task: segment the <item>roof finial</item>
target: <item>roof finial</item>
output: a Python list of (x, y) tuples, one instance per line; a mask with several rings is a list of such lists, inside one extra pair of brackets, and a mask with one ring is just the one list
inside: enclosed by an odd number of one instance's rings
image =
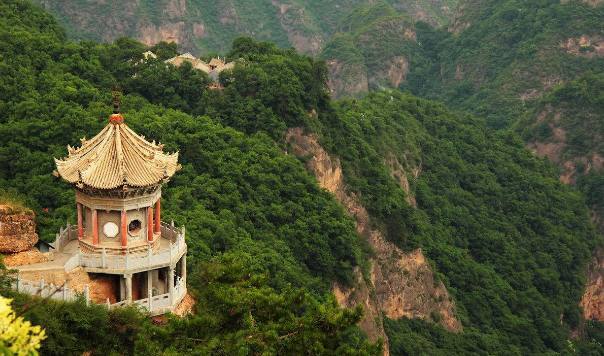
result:
[(120, 100), (121, 96), (121, 92), (118, 87), (114, 87), (112, 90), (113, 102), (113, 113), (114, 114), (110, 115), (109, 121), (114, 124), (120, 124), (124, 122), (124, 119), (120, 112), (120, 106), (121, 102)]
[(112, 90), (113, 102), (113, 108), (114, 106), (113, 114), (119, 114), (120, 112), (120, 106), (121, 102), (120, 101), (121, 92), (118, 87), (114, 87)]

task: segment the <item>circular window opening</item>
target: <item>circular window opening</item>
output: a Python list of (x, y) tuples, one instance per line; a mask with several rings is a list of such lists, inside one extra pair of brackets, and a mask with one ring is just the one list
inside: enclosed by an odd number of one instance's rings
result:
[(106, 237), (112, 238), (116, 237), (119, 231), (118, 225), (112, 222), (107, 222), (103, 227), (103, 233), (104, 233)]
[(129, 223), (128, 227), (128, 231), (130, 235), (135, 236), (139, 234), (142, 228), (142, 224), (140, 220), (133, 220)]

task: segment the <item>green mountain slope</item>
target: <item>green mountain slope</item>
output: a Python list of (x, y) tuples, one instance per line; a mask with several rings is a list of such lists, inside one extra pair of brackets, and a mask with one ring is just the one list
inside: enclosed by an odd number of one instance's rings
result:
[[(182, 0), (101, 2), (85, 0), (52, 1), (46, 0), (36, 0), (53, 14), (66, 26), (70, 38), (103, 41), (111, 41), (122, 36), (129, 36), (151, 45), (162, 40), (178, 42), (184, 49), (195, 52), (226, 51), (234, 38), (245, 35), (261, 40), (269, 40), (285, 47), (292, 46), (299, 51), (317, 54), (335, 30), (341, 19), (356, 6), (372, 3), (366, 0), (332, 0), (328, 1), (306, 0), (223, 0), (216, 1), (200, 0)], [(390, 0), (391, 5), (415, 18), (424, 20), (438, 26), (448, 24), (457, 0), (418, 0), (410, 1)]]
[[(329, 292), (332, 282), (350, 284), (352, 268), (363, 263), (363, 252), (351, 220), (327, 193), (321, 190), (299, 161), (287, 155), (266, 135), (247, 136), (204, 117), (194, 117), (178, 111), (151, 104), (137, 93), (130, 92), (124, 97), (123, 108), (127, 123), (138, 132), (162, 141), (170, 151), (179, 150), (183, 169), (165, 191), (165, 215), (190, 229), (187, 234), (191, 272), (188, 286), (195, 296), (199, 316), (157, 327), (133, 310), (109, 312), (102, 306), (87, 308), (83, 303), (69, 304), (49, 302), (38, 303), (18, 295), (16, 303), (25, 317), (45, 328), (48, 338), (43, 344), (42, 354), (120, 353), (135, 354), (155, 354), (161, 350), (178, 353), (195, 351), (201, 353), (310, 352), (318, 354), (377, 354), (377, 348), (368, 344), (354, 325), (359, 318), (360, 310), (339, 310)], [(65, 219), (74, 220), (73, 190), (52, 176), (53, 158), (63, 155), (67, 144), (76, 145), (81, 137), (90, 137), (106, 124), (111, 87), (132, 75), (126, 69), (134, 69), (131, 55), (140, 53), (141, 45), (123, 40), (117, 45), (81, 44), (69, 42), (51, 17), (22, 1), (5, 1), (0, 6), (0, 73), (0, 131), (4, 138), (0, 143), (0, 189), (20, 198), (36, 211), (41, 237), (49, 241)], [(161, 98), (174, 106), (194, 98), (171, 86)], [(178, 83), (205, 88), (204, 78), (184, 76)], [(178, 75), (179, 71), (168, 68), (168, 75)], [(14, 293), (2, 289), (2, 295)]]
[[(451, 113), (438, 104), (395, 92), (372, 94), (360, 101), (343, 101), (333, 108), (320, 100), (307, 116), (304, 112), (285, 116), (287, 126), (303, 126), (319, 135), (328, 151), (341, 160), (345, 180), (349, 188), (369, 211), (374, 225), (392, 241), (406, 249), (421, 247), (431, 259), (457, 302), (459, 316), (467, 329), (460, 335), (449, 334), (442, 340), (426, 338), (424, 333), (440, 333), (429, 325), (387, 323), (392, 348), (416, 354), (423, 349), (413, 349), (413, 341), (424, 340), (437, 349), (460, 353), (484, 350), (494, 353), (532, 353), (566, 350), (569, 329), (581, 326), (581, 316), (578, 304), (583, 289), (585, 265), (599, 240), (592, 227), (581, 195), (557, 181), (555, 168), (526, 151), (520, 138), (511, 133), (496, 133), (487, 128), (485, 122), (470, 116)], [(287, 54), (260, 44), (255, 48), (248, 43), (235, 47), (233, 54), (249, 58), (248, 69), (257, 75), (249, 79), (237, 72), (222, 79), (226, 87), (220, 96), (253, 103), (259, 92), (249, 91), (251, 85), (258, 87), (255, 77), (265, 78), (259, 88), (271, 88), (281, 80), (267, 73), (271, 62)], [(251, 126), (260, 118), (239, 116), (234, 120), (230, 113), (217, 116), (248, 133), (264, 131), (263, 126)], [(393, 177), (392, 160), (399, 163), (411, 186), (409, 193)], [(417, 209), (410, 207), (407, 198), (409, 194), (415, 196)], [(262, 101), (271, 106), (272, 99), (263, 96)], [(406, 330), (407, 334), (399, 334), (398, 330)]]

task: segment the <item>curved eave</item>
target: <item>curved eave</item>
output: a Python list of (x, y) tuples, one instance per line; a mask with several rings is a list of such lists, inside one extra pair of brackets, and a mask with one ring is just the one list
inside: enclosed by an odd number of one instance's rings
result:
[(56, 175), (68, 182), (79, 187), (88, 187), (101, 190), (112, 190), (122, 187), (142, 188), (162, 183), (174, 175), (180, 167), (178, 163), (178, 152), (170, 154), (162, 151), (163, 146), (149, 142), (137, 134), (124, 124), (109, 124), (98, 134), (90, 140), (82, 140), (82, 146), (75, 149), (68, 146), (68, 157), (61, 159), (55, 159)]

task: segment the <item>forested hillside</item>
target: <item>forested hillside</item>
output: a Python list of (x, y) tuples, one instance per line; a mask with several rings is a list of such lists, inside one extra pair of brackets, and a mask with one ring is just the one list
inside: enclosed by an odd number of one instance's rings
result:
[[(71, 42), (52, 17), (20, 0), (0, 3), (0, 135), (0, 190), (35, 210), (41, 236), (49, 241), (64, 220), (74, 220), (73, 191), (51, 176), (53, 157), (64, 155), (66, 144), (77, 145), (80, 137), (93, 135), (105, 124), (110, 108), (110, 89), (117, 85), (124, 91), (123, 109), (127, 124), (142, 134), (165, 144), (168, 151), (179, 150), (183, 167), (164, 192), (165, 217), (187, 226), (190, 271), (189, 286), (197, 300), (195, 314), (185, 319), (169, 318), (165, 325), (155, 325), (132, 309), (107, 312), (102, 306), (34, 302), (19, 295), (16, 304), (26, 318), (46, 328), (49, 338), (43, 342), (43, 354), (175, 353), (274, 354), (380, 354), (379, 343), (370, 343), (357, 326), (362, 310), (339, 308), (331, 294), (333, 283), (355, 287), (354, 270), (369, 276), (372, 248), (355, 232), (353, 220), (305, 168), (305, 159), (288, 154), (284, 134), (288, 128), (298, 127), (317, 136), (328, 153), (340, 160), (347, 188), (369, 212), (371, 226), (404, 251), (421, 247), (436, 275), (448, 291), (463, 328), (454, 334), (437, 325), (442, 316), (436, 313), (423, 320), (410, 319), (384, 320), (392, 354), (412, 353), (445, 354), (514, 354), (600, 351), (604, 338), (598, 324), (584, 323), (578, 305), (584, 286), (584, 270), (599, 239), (590, 223), (583, 196), (558, 182), (556, 169), (526, 150), (517, 134), (492, 132), (483, 119), (450, 111), (441, 104), (397, 92), (374, 93), (361, 100), (331, 101), (326, 85), (328, 71), (324, 63), (274, 45), (243, 38), (235, 41), (227, 57), (242, 59), (235, 69), (221, 74), (222, 91), (207, 90), (208, 78), (185, 65), (177, 69), (158, 60), (139, 61), (147, 46), (126, 38), (110, 44)], [(170, 46), (162, 44), (152, 50), (171, 51)]]
[[(161, 41), (178, 42), (184, 49), (204, 55), (209, 51), (227, 51), (232, 41), (239, 36), (246, 35), (261, 40), (268, 40), (285, 47), (292, 46), (301, 52), (317, 54), (337, 28), (340, 21), (353, 7), (371, 4), (369, 0), (331, 0), (327, 1), (307, 0), (221, 0), (217, 1), (201, 0), (123, 1), (103, 2), (84, 0), (53, 1), (45, 0), (35, 0), (56, 16), (66, 26), (68, 35), (72, 38), (110, 42), (122, 36), (130, 36), (148, 44), (154, 44)], [(436, 26), (447, 25), (458, 0), (387, 0), (394, 8), (416, 19), (426, 21)]]

